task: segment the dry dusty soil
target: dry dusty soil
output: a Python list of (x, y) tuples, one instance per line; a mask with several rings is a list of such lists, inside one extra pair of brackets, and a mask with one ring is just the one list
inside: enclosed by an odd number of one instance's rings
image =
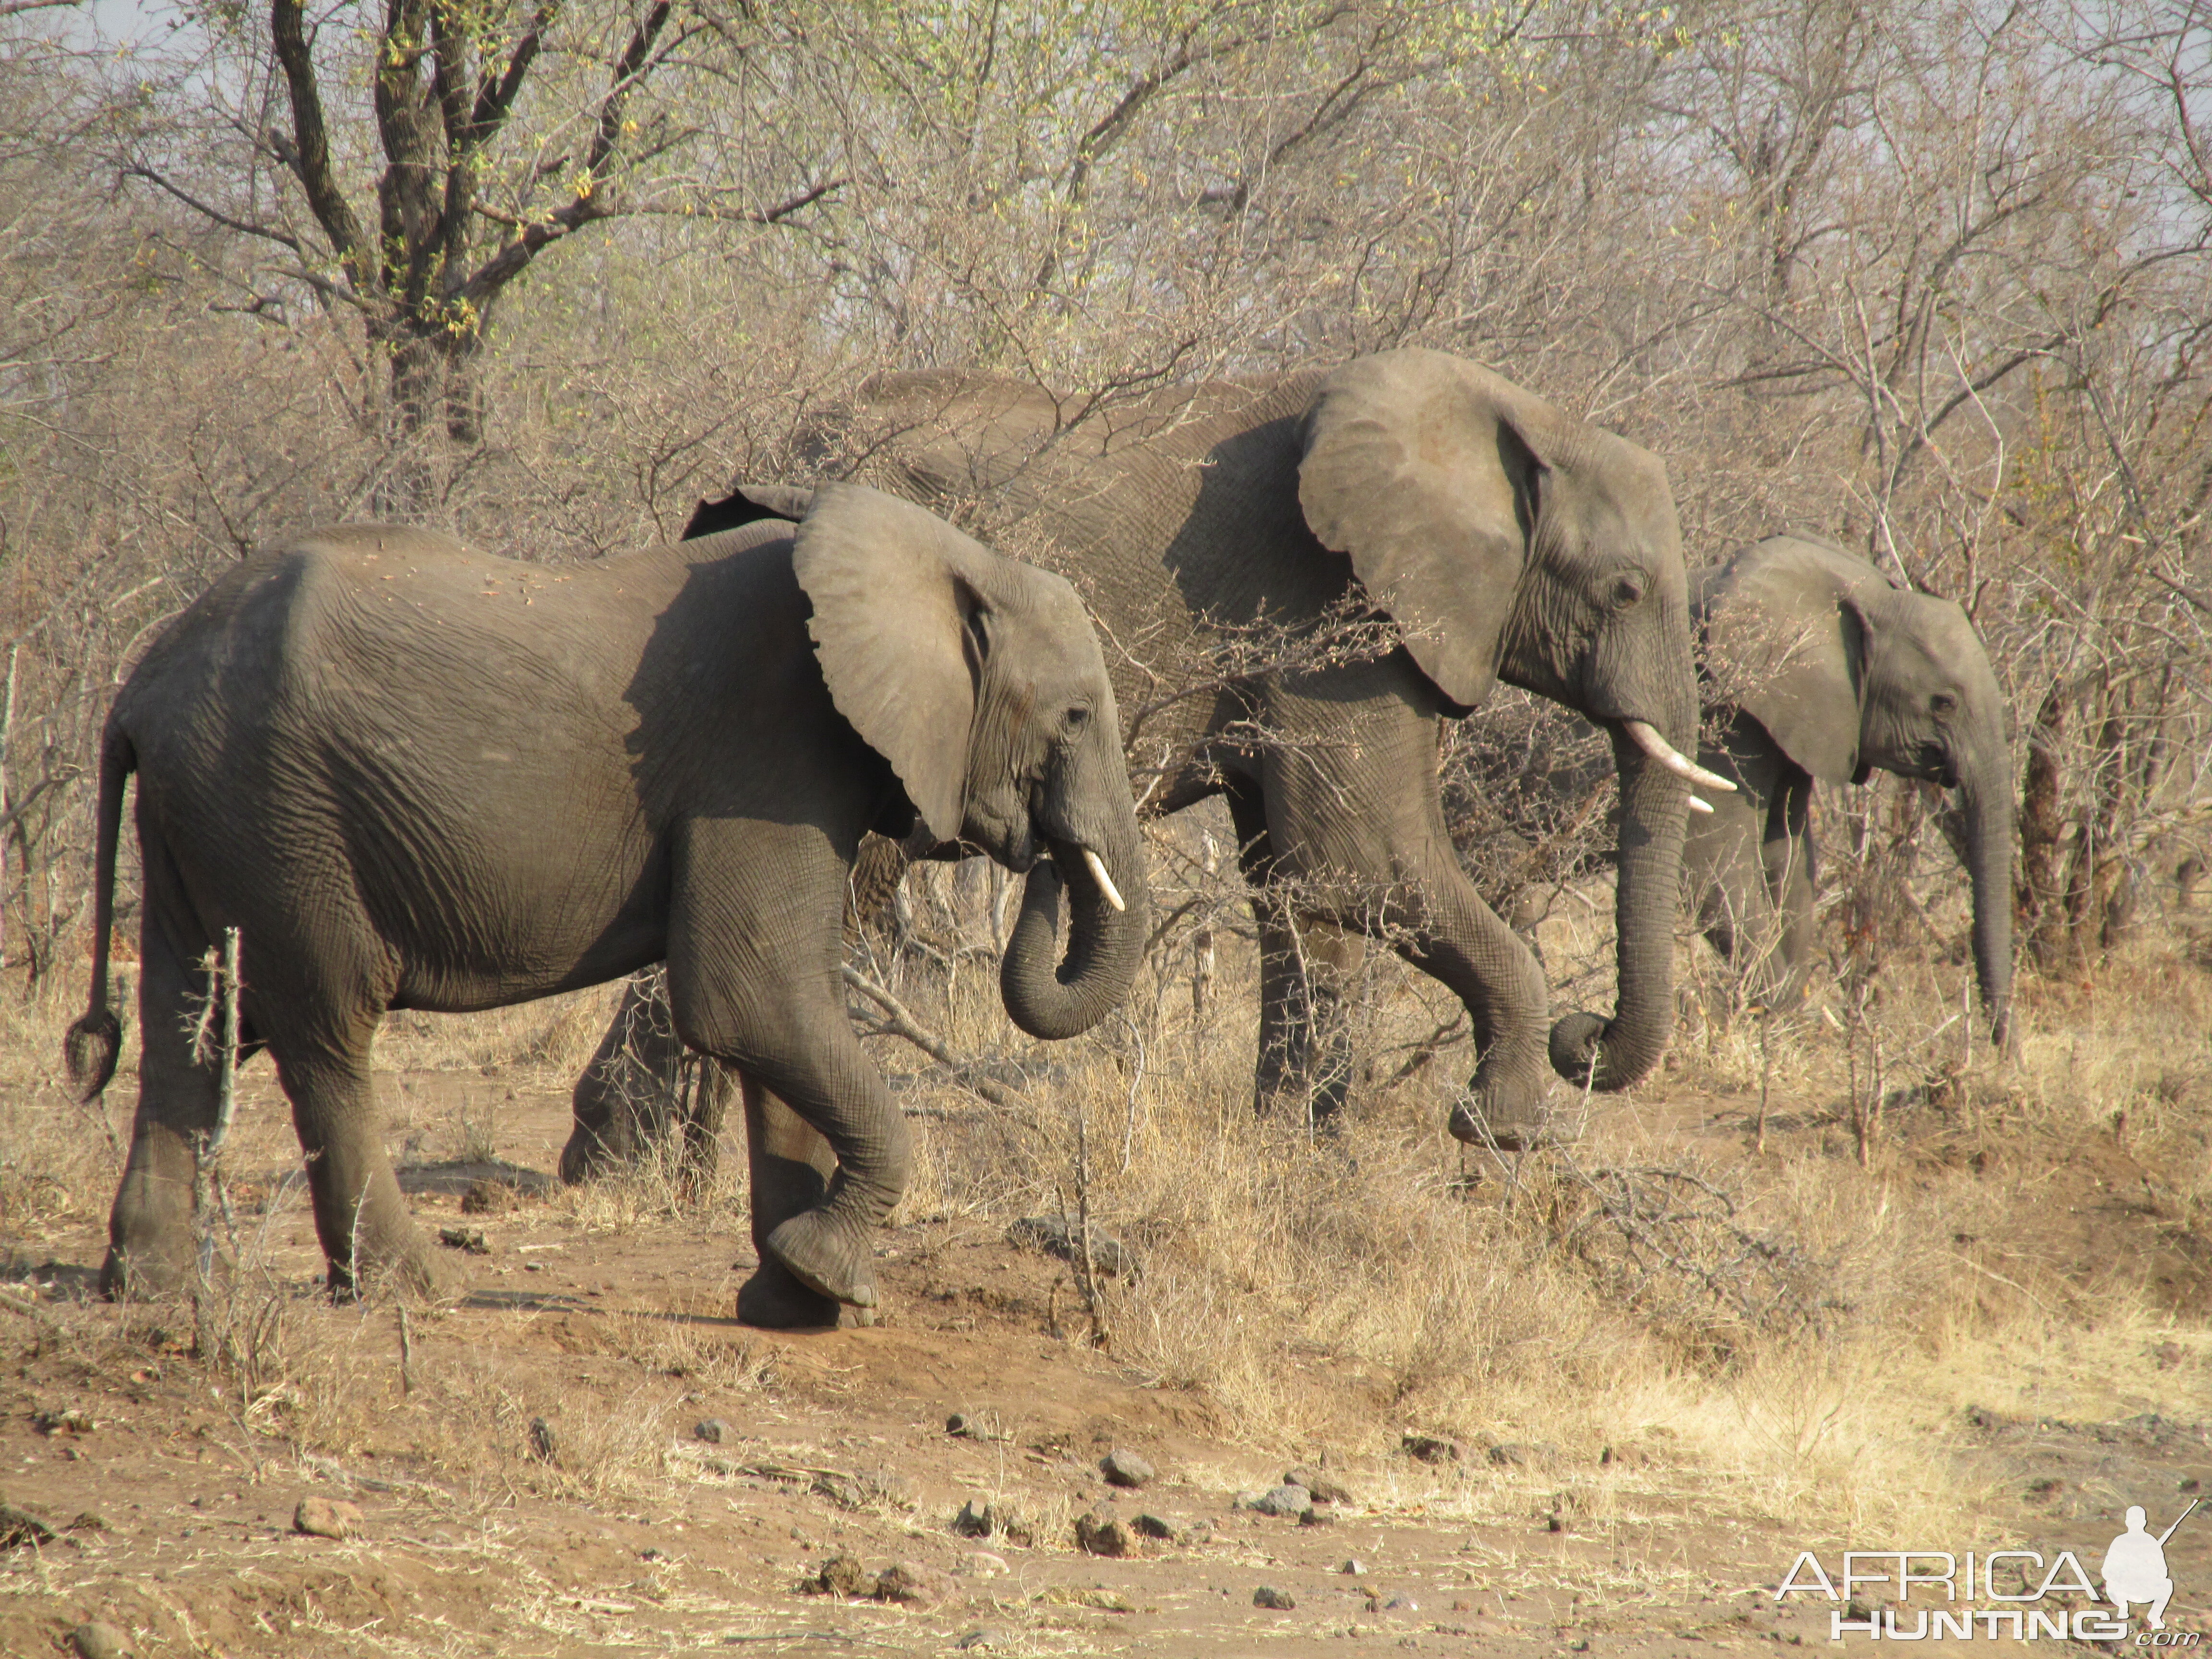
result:
[[(0, 1316), (0, 1493), (55, 1533), (15, 1525), (0, 1559), (0, 1653), (68, 1653), (77, 1626), (103, 1620), (134, 1655), (574, 1655), (641, 1652), (1337, 1655), (1376, 1648), (1447, 1654), (1686, 1655), (1830, 1644), (1828, 1602), (1771, 1595), (1802, 1542), (1717, 1503), (1659, 1438), (1581, 1454), (1471, 1443), (1434, 1468), (1398, 1453), (1328, 1469), (1346, 1491), (1310, 1524), (1237, 1508), (1237, 1495), (1277, 1482), (1291, 1455), (1256, 1448), (1197, 1395), (1150, 1385), (1086, 1344), (1062, 1263), (1008, 1244), (999, 1224), (947, 1221), (889, 1231), (881, 1243), (887, 1316), (876, 1328), (785, 1336), (744, 1331), (729, 1316), (749, 1255), (739, 1232), (662, 1218), (597, 1232), (543, 1197), (465, 1215), (462, 1197), (487, 1172), (540, 1184), (566, 1130), (562, 1095), (521, 1086), (500, 1126), (511, 1166), (415, 1164), (406, 1179), (425, 1225), (482, 1230), (469, 1294), (448, 1312), (413, 1316), (405, 1346), (392, 1305), (331, 1308), (316, 1289), (311, 1227), (297, 1196), (264, 1214), (295, 1156), (281, 1104), (257, 1076), (231, 1164), (245, 1230), (258, 1230), (275, 1290), (233, 1297), (224, 1318), (240, 1361), (221, 1371), (196, 1358), (190, 1308), (119, 1310), (86, 1298), (102, 1244), (96, 1216), (14, 1250)], [(2204, 1426), (2154, 1418), (2097, 1425), (2008, 1420), (1987, 1413), (1960, 1437), (1980, 1475), (2017, 1494), (2014, 1534), (2094, 1557), (2126, 1501), (2148, 1502), (2159, 1527), (2212, 1472)], [(2171, 1545), (2174, 1629), (2203, 1630), (2212, 1588), (2212, 1522), (2190, 1523)], [(310, 1497), (351, 1502), (361, 1517), (341, 1540), (295, 1531), (296, 1506)], [(1074, 1521), (1119, 1518), (1135, 1553), (1117, 1559), (1075, 1549)], [(1027, 1524), (1017, 1536), (958, 1536), (952, 1518), (971, 1499)], [(1139, 1453), (1158, 1473), (1140, 1492), (1109, 1487), (1098, 1462), (1115, 1449)], [(818, 1588), (824, 1562), (843, 1553), (859, 1565), (843, 1595)], [(867, 1595), (900, 1562), (912, 1600)], [(376, 1403), (333, 1424), (338, 1395)], [(419, 1074), (407, 1083), (433, 1096), (452, 1080)], [(1158, 1516), (1169, 1538), (1142, 1536), (1138, 1517)], [(726, 1425), (718, 1444), (694, 1433), (709, 1418)], [(1886, 1540), (1963, 1550), (1976, 1540)]]

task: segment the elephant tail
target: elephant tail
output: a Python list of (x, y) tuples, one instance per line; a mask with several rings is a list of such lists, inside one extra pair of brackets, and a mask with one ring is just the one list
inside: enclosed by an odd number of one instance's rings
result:
[(111, 728), (103, 744), (98, 802), (93, 966), (88, 1012), (70, 1027), (64, 1047), (68, 1076), (88, 1103), (103, 1091), (117, 1067), (122, 1036), (119, 1018), (109, 999), (111, 942), (114, 913), (114, 890), (123, 793), (129, 775), (136, 769), (136, 757), (125, 736)]

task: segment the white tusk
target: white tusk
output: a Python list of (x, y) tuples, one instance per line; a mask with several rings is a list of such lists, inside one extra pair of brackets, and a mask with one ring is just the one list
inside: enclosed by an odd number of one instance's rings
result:
[(1693, 794), (1687, 799), (1690, 810), (1711, 815), (1715, 810), (1711, 804)]
[(1735, 784), (1701, 767), (1676, 750), (1650, 724), (1639, 720), (1625, 721), (1625, 728), (1644, 752), (1668, 769), (1698, 785), (1725, 793), (1735, 793)]
[(1127, 908), (1123, 897), (1109, 874), (1103, 862), (1094, 851), (1086, 847), (1081, 850), (1085, 864), (1105, 898), (1116, 912), (1125, 912)]

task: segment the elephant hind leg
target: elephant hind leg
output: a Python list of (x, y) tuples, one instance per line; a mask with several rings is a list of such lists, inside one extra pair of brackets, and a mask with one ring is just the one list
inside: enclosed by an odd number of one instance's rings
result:
[[(173, 942), (160, 917), (163, 908), (149, 897), (141, 933), (139, 1092), (125, 1169), (111, 1206), (108, 1248), (100, 1276), (100, 1290), (110, 1297), (166, 1294), (180, 1287), (195, 1266), (193, 1196), (200, 1139), (214, 1130), (217, 1114), (217, 1075), (214, 1066), (193, 1063), (190, 1026), (207, 986), (199, 965), (205, 941)], [(154, 884), (158, 860), (149, 859), (149, 886)]]
[(374, 1101), (369, 1054), (369, 1025), (364, 1024), (349, 1041), (317, 1042), (273, 1037), (270, 1045), (278, 1064), (307, 1165), (313, 1211), (332, 1296), (356, 1295), (392, 1280), (412, 1293), (438, 1294), (451, 1287), (453, 1274), (431, 1253), (405, 1202), (380, 1137), (380, 1117)]

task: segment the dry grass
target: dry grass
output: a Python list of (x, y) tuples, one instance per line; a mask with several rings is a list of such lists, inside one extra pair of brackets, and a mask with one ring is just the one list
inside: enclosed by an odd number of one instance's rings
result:
[[(1363, 1065), (1340, 1133), (1251, 1118), (1252, 951), (1224, 933), (1205, 1018), (1192, 1017), (1186, 940), (1171, 935), (1124, 1018), (1054, 1048), (1012, 1035), (986, 963), (878, 962), (910, 1006), (1011, 1088), (1016, 1104), (992, 1106), (896, 1038), (870, 1038), (914, 1117), (920, 1156), (901, 1219), (960, 1218), (987, 1226), (1081, 1207), (1139, 1255), (1140, 1276), (1098, 1280), (1097, 1314), (1114, 1359), (1168, 1388), (1197, 1392), (1253, 1448), (1367, 1466), (1371, 1505), (1476, 1519), (1527, 1510), (1528, 1476), (1480, 1455), (1497, 1442), (1562, 1463), (1551, 1504), (1597, 1520), (1703, 1493), (1741, 1512), (1835, 1534), (1960, 1526), (1991, 1501), (1948, 1457), (1965, 1406), (2093, 1421), (2150, 1410), (2191, 1416), (2212, 1343), (2200, 1316), (2157, 1292), (2145, 1251), (2099, 1253), (2059, 1218), (2091, 1183), (2131, 1170), (2146, 1237), (2198, 1231), (2212, 1182), (2212, 1067), (2194, 1034), (2212, 1027), (2212, 990), (2179, 934), (2152, 932), (2084, 980), (2021, 981), (2020, 1052), (2009, 1060), (1968, 1046), (1957, 1005), (1965, 968), (1904, 953), (1880, 964), (1871, 1028), (1882, 1033), (1885, 1095), (1862, 1160), (1849, 1091), (1869, 1090), (1872, 1041), (1828, 1000), (1771, 1023), (1714, 1015), (1727, 989), (1702, 944), (1683, 940), (1686, 1023), (1664, 1073), (1630, 1095), (1592, 1102), (1578, 1142), (1507, 1166), (1444, 1136), (1443, 1102), (1470, 1058), (1463, 1042), (1402, 1077), (1403, 1063), (1454, 1012), (1432, 986), (1371, 952), (1352, 1018)], [(390, 1310), (331, 1310), (266, 1271), (270, 1217), (249, 1220), (233, 1270), (194, 1305), (132, 1310), (113, 1339), (137, 1353), (196, 1355), (236, 1419), (313, 1458), (359, 1455), (380, 1413), (414, 1424), (425, 1474), (474, 1502), (519, 1489), (588, 1504), (624, 1503), (671, 1474), (672, 1429), (701, 1392), (744, 1395), (774, 1384), (764, 1351), (672, 1317), (612, 1322), (613, 1391), (563, 1401), (551, 1461), (532, 1449), (530, 1395), (490, 1355), (444, 1355), (409, 1391)], [(503, 1078), (562, 1084), (587, 1057), (613, 996), (605, 991), (470, 1019), (395, 1018), (380, 1048), (385, 1066), (498, 1073), (447, 1118), (402, 1097), (397, 1129), (457, 1157), (496, 1152)], [(0, 1225), (24, 1238), (104, 1207), (118, 1161), (38, 1056), (76, 1006), (64, 996), (2, 1017)], [(671, 1165), (554, 1195), (538, 1216), (610, 1235), (675, 1215), (715, 1234), (744, 1229), (741, 1155), (730, 1152), (704, 1205), (688, 1206)], [(1609, 906), (1601, 884), (1553, 908), (1543, 948), (1566, 1000), (1602, 1006)], [(988, 890), (945, 882), (923, 895), (944, 928), (988, 938)], [(1406, 1430), (1453, 1434), (1474, 1450), (1465, 1464), (1430, 1471), (1391, 1456)], [(1085, 1326), (1073, 1271), (1061, 1314), (1071, 1336)], [(1766, 1148), (1753, 1149), (1761, 1085), (1770, 1103)], [(422, 1313), (417, 1339), (438, 1341), (438, 1316)]]

